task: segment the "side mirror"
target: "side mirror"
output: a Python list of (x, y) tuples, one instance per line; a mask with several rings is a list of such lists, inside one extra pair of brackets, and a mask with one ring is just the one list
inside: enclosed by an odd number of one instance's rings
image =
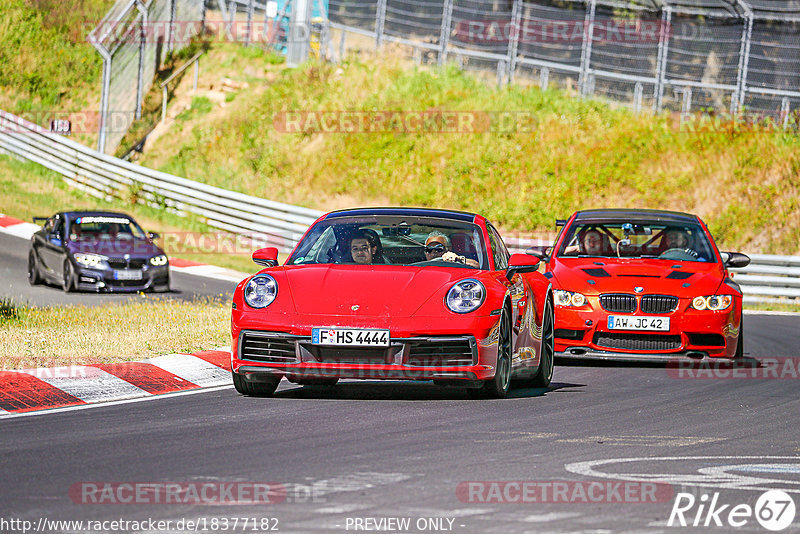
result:
[(532, 246), (525, 251), (525, 254), (535, 257), (542, 261), (547, 261), (549, 257), (552, 247), (548, 246)]
[(253, 251), (252, 258), (256, 264), (263, 265), (267, 267), (274, 267), (278, 265), (278, 249), (274, 247), (268, 247)]
[(541, 260), (537, 257), (524, 253), (517, 253), (510, 256), (509, 263), (506, 274), (506, 279), (511, 280), (515, 274), (520, 273), (534, 272), (538, 269), (538, 265)]
[(161, 237), (159, 233), (153, 232), (148, 232), (147, 235), (150, 240), (153, 240), (158, 239)]
[(751, 260), (750, 257), (744, 254), (736, 252), (724, 252), (721, 253), (724, 264), (726, 267), (737, 268), (741, 268), (745, 267), (749, 265)]

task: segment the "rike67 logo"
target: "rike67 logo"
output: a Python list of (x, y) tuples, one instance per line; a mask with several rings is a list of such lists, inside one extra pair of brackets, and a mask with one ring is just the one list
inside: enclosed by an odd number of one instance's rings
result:
[(769, 490), (759, 496), (754, 507), (744, 503), (733, 505), (720, 503), (720, 494), (716, 491), (713, 495), (703, 494), (697, 499), (692, 493), (678, 493), (675, 500), (667, 525), (671, 527), (675, 526), (710, 527), (726, 527), (739, 528), (747, 526), (754, 519), (764, 528), (770, 531), (782, 531), (792, 524), (796, 511), (794, 501), (790, 495), (781, 490)]

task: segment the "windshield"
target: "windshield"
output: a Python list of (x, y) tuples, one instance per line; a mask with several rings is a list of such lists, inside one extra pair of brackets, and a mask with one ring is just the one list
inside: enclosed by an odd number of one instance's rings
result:
[(69, 230), (69, 237), (71, 241), (106, 239), (129, 238), (145, 239), (146, 235), (136, 222), (126, 217), (110, 216), (86, 216), (76, 218), (71, 222)]
[(567, 230), (558, 252), (558, 257), (612, 257), (635, 258), (654, 258), (683, 261), (712, 262), (716, 261), (712, 246), (702, 228), (697, 224), (672, 224), (660, 222), (635, 222), (616, 221), (602, 222), (594, 221), (590, 223), (574, 224)]
[[(286, 265), (315, 264), (346, 264), (439, 265), (453, 267), (488, 269), (488, 260), (480, 227), (474, 224), (428, 217), (410, 216), (393, 216), (339, 217), (324, 220), (313, 226), (287, 261)], [(448, 251), (466, 259), (466, 263), (444, 262), (441, 258)]]

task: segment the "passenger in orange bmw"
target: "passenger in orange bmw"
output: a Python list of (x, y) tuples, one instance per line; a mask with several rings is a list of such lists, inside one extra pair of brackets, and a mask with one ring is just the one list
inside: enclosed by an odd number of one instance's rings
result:
[(564, 251), (564, 255), (585, 255), (596, 256), (603, 255), (603, 248), (604, 240), (601, 232), (595, 229), (588, 229), (579, 232), (578, 239), (578, 244), (569, 246)]

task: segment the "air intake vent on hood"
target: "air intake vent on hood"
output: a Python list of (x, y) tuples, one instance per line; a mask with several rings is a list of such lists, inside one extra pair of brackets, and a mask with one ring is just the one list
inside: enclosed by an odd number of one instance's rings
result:
[(694, 273), (683, 271), (674, 270), (668, 275), (664, 278), (682, 280), (687, 279), (694, 275)]
[(597, 278), (605, 277), (609, 277), (611, 276), (605, 269), (601, 268), (584, 268), (583, 271), (590, 276)]

